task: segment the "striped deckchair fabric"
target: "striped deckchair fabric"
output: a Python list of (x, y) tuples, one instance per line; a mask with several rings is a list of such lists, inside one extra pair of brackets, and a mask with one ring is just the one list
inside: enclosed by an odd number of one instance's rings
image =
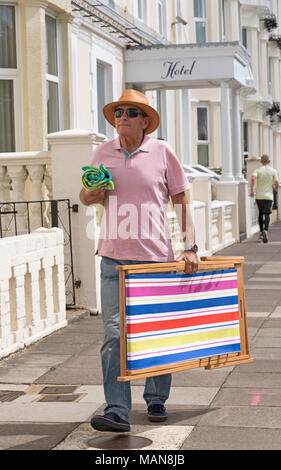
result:
[(178, 362), (237, 352), (240, 351), (239, 312), (238, 303), (237, 269), (220, 269), (215, 271), (198, 272), (193, 275), (182, 273), (167, 273), (127, 274), (125, 278), (125, 302), (127, 333), (126, 337), (127, 345), (127, 356), (126, 367), (128, 371), (132, 371), (166, 365), (171, 365)]
[(253, 362), (250, 352), (243, 279), (243, 269), (244, 257), (235, 256), (211, 256), (200, 258), (197, 274), (185, 274), (185, 262), (151, 263), (118, 266), (119, 276), (120, 322), (120, 375), (116, 380), (124, 381), (176, 372), (203, 367), (210, 370), (223, 367)]

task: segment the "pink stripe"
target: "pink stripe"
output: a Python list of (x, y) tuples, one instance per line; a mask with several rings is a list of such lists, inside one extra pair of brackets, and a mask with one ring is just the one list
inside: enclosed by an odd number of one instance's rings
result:
[(229, 281), (225, 281), (204, 283), (199, 283), (191, 285), (173, 286), (166, 286), (132, 287), (126, 287), (126, 297), (129, 298), (135, 297), (154, 296), (182, 295), (187, 294), (203, 292), (207, 292), (217, 290), (225, 290), (230, 289), (237, 288), (237, 280), (233, 280)]

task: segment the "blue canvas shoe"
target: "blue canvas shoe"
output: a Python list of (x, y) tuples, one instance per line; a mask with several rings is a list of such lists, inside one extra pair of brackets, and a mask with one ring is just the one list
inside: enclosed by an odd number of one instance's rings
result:
[(105, 416), (100, 415), (96, 415), (92, 417), (91, 421), (91, 425), (95, 430), (107, 432), (126, 432), (130, 431), (130, 424), (126, 421), (120, 418), (117, 414), (109, 412), (104, 415)]
[(148, 406), (148, 417), (149, 421), (154, 422), (162, 422), (166, 420), (168, 416), (167, 412), (166, 414), (166, 409), (163, 405), (159, 404), (152, 404)]

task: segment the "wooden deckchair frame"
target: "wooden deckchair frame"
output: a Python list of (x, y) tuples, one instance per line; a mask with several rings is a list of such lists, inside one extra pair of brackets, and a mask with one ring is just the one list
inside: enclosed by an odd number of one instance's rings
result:
[(205, 367), (205, 369), (212, 369), (252, 362), (253, 360), (250, 355), (244, 288), (243, 277), (243, 271), (244, 257), (213, 256), (211, 257), (202, 257), (199, 262), (198, 271), (205, 271), (221, 269), (237, 269), (240, 336), (241, 352), (236, 352), (212, 356), (205, 358), (188, 360), (171, 364), (136, 370), (127, 370), (126, 365), (126, 309), (125, 286), (125, 276), (131, 274), (179, 271), (183, 273), (185, 262), (162, 263), (127, 265), (118, 266), (119, 276), (120, 328), (120, 375), (117, 381), (125, 381), (177, 372), (194, 368)]

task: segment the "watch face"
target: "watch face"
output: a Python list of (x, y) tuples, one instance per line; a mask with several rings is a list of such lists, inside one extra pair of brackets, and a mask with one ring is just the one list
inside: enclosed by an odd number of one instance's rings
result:
[(192, 252), (193, 250), (196, 254), (198, 251), (198, 247), (195, 243), (192, 248)]

